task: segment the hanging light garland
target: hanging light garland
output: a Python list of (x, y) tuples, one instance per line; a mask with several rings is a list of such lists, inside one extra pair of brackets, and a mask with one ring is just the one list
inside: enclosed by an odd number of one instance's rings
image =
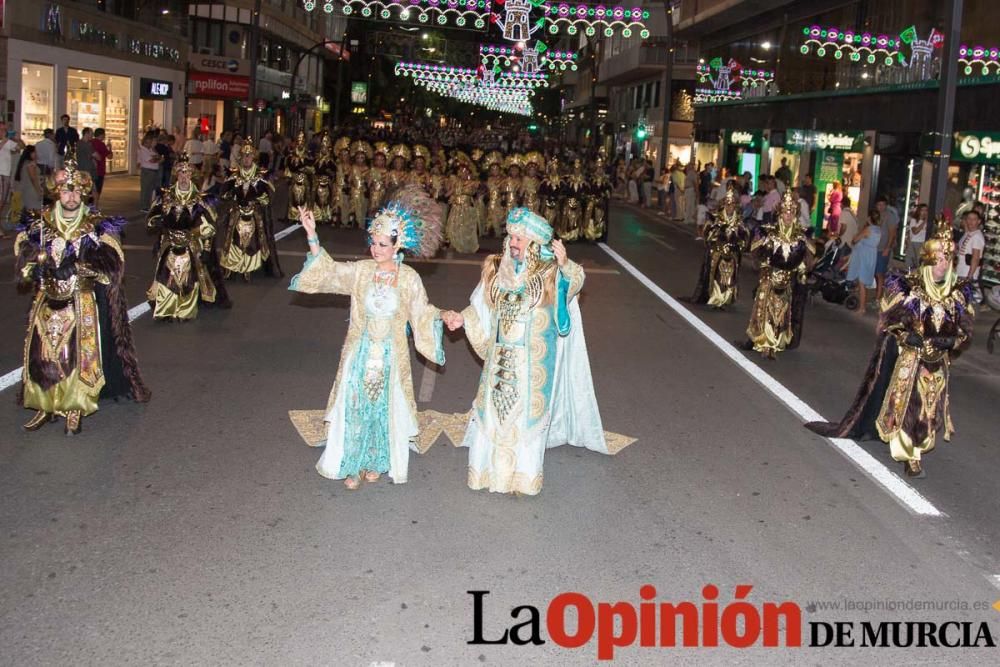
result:
[(473, 28), (479, 30), (485, 29), (492, 12), (491, 0), (304, 0), (303, 6), (306, 11), (313, 11), (321, 6), (323, 11), (329, 14), (339, 10), (345, 17), (435, 25), (441, 27)]
[(774, 80), (774, 71), (752, 68), (745, 69), (735, 58), (725, 62), (721, 57), (715, 57), (708, 64), (700, 63), (696, 68), (699, 84), (704, 84), (696, 89), (694, 103), (727, 101), (765, 94)]
[(976, 74), (984, 76), (1000, 73), (1000, 51), (997, 47), (987, 48), (980, 46), (970, 47), (962, 44), (959, 51), (959, 64), (963, 66), (964, 73), (968, 76)]
[(480, 45), (480, 56), (482, 64), (486, 67), (495, 67), (500, 66), (506, 68), (518, 67), (520, 71), (536, 71), (540, 68), (546, 68), (553, 71), (577, 71), (577, 53), (566, 51), (551, 51), (543, 42), (539, 41), (533, 46), (525, 46), (521, 48), (496, 45)]
[(619, 34), (627, 39), (637, 32), (639, 37), (646, 39), (650, 34), (645, 24), (650, 15), (648, 10), (638, 7), (627, 8), (622, 6), (608, 7), (601, 5), (596, 6), (583, 4), (554, 3), (542, 6), (547, 24), (547, 29), (550, 34), (556, 34), (564, 29), (569, 35), (576, 35), (581, 29), (586, 36), (596, 36), (599, 30), (606, 38)]
[(499, 112), (530, 116), (533, 112), (533, 107), (530, 100), (533, 91), (527, 90), (498, 90), (494, 88), (488, 88), (478, 84), (461, 84), (431, 81), (425, 83), (425, 88), (429, 91), (444, 96)]
[(874, 35), (870, 33), (839, 29), (835, 27), (823, 28), (817, 25), (803, 28), (804, 41), (799, 49), (803, 56), (813, 52), (821, 58), (830, 54), (839, 61), (846, 55), (851, 62), (859, 62), (863, 60), (869, 64), (874, 64), (880, 60), (886, 65), (892, 65), (901, 57), (900, 48), (902, 43), (899, 38), (881, 34)]
[(427, 82), (460, 83), (472, 83), (479, 82), (481, 86), (503, 89), (532, 89), (548, 86), (547, 74), (543, 72), (502, 72), (499, 67), (490, 68), (482, 67), (475, 69), (420, 63), (400, 62), (395, 67), (395, 75), (412, 78), (418, 85)]

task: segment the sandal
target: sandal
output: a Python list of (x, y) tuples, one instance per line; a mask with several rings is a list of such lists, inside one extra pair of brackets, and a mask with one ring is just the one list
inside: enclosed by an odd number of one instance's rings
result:
[(380, 473), (373, 471), (366, 471), (363, 476), (366, 482), (376, 482), (380, 477)]
[(357, 490), (360, 486), (360, 481), (358, 477), (349, 477), (345, 479), (344, 483), (347, 489), (352, 490)]

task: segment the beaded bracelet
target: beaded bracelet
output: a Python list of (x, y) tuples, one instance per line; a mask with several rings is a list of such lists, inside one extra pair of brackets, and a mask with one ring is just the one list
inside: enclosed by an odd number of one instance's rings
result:
[(318, 236), (313, 236), (315, 237), (307, 237), (307, 243), (310, 244), (314, 244), (319, 245), (319, 241)]

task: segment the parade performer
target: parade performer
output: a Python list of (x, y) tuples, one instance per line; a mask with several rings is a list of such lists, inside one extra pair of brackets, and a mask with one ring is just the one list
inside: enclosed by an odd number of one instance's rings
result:
[(747, 331), (748, 341), (743, 348), (755, 350), (772, 359), (781, 351), (797, 347), (801, 341), (807, 290), (805, 283), (814, 252), (813, 242), (806, 237), (799, 223), (799, 204), (790, 187), (781, 201), (777, 221), (760, 227), (758, 236), (752, 243), (750, 249), (761, 261), (760, 278)]
[(478, 241), (479, 217), (474, 198), (479, 189), (479, 181), (472, 176), (475, 166), (470, 157), (460, 151), (456, 151), (453, 157), (457, 174), (451, 177), (448, 187), (449, 210), (446, 228), (448, 240), (452, 249), (460, 253), (474, 253), (478, 251), (479, 245)]
[(147, 228), (159, 234), (154, 249), (156, 264), (153, 281), (147, 292), (147, 300), (153, 303), (153, 318), (157, 320), (189, 320), (197, 317), (199, 302), (227, 308), (231, 305), (222, 277), (222, 273), (213, 243), (216, 232), (216, 212), (192, 182), (193, 169), (185, 152), (177, 158), (173, 169), (177, 181), (169, 188), (164, 189), (153, 205), (147, 219)]
[(609, 207), (612, 185), (605, 168), (604, 158), (599, 155), (595, 159), (587, 192), (583, 235), (588, 241), (595, 242), (604, 238), (607, 232), (607, 224), (609, 213)]
[(429, 303), (419, 274), (401, 262), (404, 252), (427, 258), (434, 255), (441, 240), (440, 206), (417, 187), (404, 188), (371, 220), (368, 230), (372, 259), (354, 262), (335, 262), (319, 245), (314, 223), (308, 210), (302, 216), (310, 251), (303, 270), (293, 278), (289, 289), (300, 292), (345, 294), (351, 297), (349, 328), (325, 415), (328, 436), (317, 469), (325, 478), (344, 479), (347, 488), (357, 489), (362, 479), (373, 483), (384, 472), (397, 484), (406, 482), (409, 451), (419, 432), (413, 391), (408, 336), (411, 329), (417, 352), (435, 364), (444, 365), (443, 328), (439, 310)]
[[(314, 171), (313, 162), (308, 153), (308, 148), (304, 132), (299, 132), (293, 145), (290, 149), (286, 161), (286, 168), (285, 175), (290, 181), (287, 213), (286, 220), (290, 222), (297, 222), (298, 210), (303, 207), (311, 207), (312, 193), (312, 178)], [(324, 135), (324, 140), (328, 141)]]
[(922, 457), (934, 448), (937, 433), (943, 430), (943, 439), (948, 442), (954, 432), (949, 403), (949, 378), (951, 362), (971, 340), (975, 312), (971, 284), (956, 278), (954, 267), (955, 245), (949, 225), (941, 218), (936, 225), (937, 233), (922, 245), (919, 267), (907, 275), (889, 276), (881, 303), (876, 345), (864, 378), (851, 406), (839, 423), (814, 422), (806, 424), (807, 428), (827, 437), (878, 439), (888, 443), (893, 459), (902, 463), (907, 476), (923, 477)]
[(562, 199), (559, 220), (559, 225), (556, 229), (560, 239), (569, 242), (577, 240), (583, 235), (584, 214), (584, 200), (589, 189), (586, 177), (583, 173), (581, 160), (575, 159), (569, 174), (563, 178), (561, 191)]
[(541, 179), (539, 175), (539, 170), (543, 163), (542, 155), (535, 150), (526, 154), (523, 159), (525, 170), (520, 187), (523, 207), (527, 208), (537, 214), (542, 215), (542, 202), (540, 194)]
[(718, 309), (723, 309), (727, 306), (735, 303), (738, 295), (738, 281), (742, 255), (749, 243), (749, 232), (743, 222), (738, 197), (731, 182), (721, 203), (721, 209), (708, 224), (704, 230), (705, 244), (704, 259), (692, 302), (699, 304), (707, 304)]
[(401, 187), (407, 183), (409, 176), (408, 166), (412, 157), (412, 153), (409, 147), (403, 144), (397, 144), (392, 147), (390, 154), (391, 158), (391, 169), (388, 176), (387, 187), (390, 192)]
[(511, 154), (506, 157), (504, 164), (507, 175), (503, 180), (501, 186), (501, 201), (503, 209), (503, 221), (506, 221), (507, 216), (516, 208), (520, 207), (522, 179), (521, 169), (522, 157), (517, 154)]
[(334, 213), (332, 223), (338, 226), (347, 226), (351, 217), (349, 175), (352, 168), (350, 146), (350, 137), (342, 136), (335, 141), (333, 150), (336, 157), (336, 169), (331, 178), (331, 201)]
[(20, 404), (37, 412), (23, 427), (32, 432), (61, 416), (65, 418), (65, 432), (70, 435), (81, 432), (83, 418), (97, 412), (99, 398), (129, 397), (140, 403), (151, 397), (140, 376), (132, 341), (124, 284), (124, 256), (117, 235), (125, 220), (108, 218), (83, 204), (93, 187), (88, 173), (79, 171), (71, 158), (49, 183), (51, 196), (58, 201), (32, 216), (21, 226), (14, 245), (17, 275), (22, 287), (34, 290), (25, 341)]
[(543, 209), (541, 214), (554, 229), (559, 229), (561, 224), (559, 213), (563, 187), (563, 182), (560, 172), (560, 166), (557, 158), (553, 155), (548, 162), (546, 173), (541, 183), (539, 190), (542, 200)]
[(448, 312), (442, 316), (451, 331), (462, 325), (475, 352), (485, 363), (463, 444), (469, 448), (468, 486), (475, 490), (534, 495), (541, 491), (544, 450), (567, 443), (609, 454), (594, 390), (577, 297), (584, 283), (584, 270), (568, 258), (563, 243), (553, 240), (553, 230), (543, 218), (522, 207), (513, 211), (506, 222), (507, 235), (502, 253), (490, 256), (484, 263), (481, 280), (472, 295), (471, 304), (462, 313)]
[(271, 213), (271, 198), (273, 194), (273, 186), (266, 176), (266, 170), (258, 168), (257, 151), (249, 141), (240, 149), (236, 166), (231, 168), (231, 175), (223, 186), (222, 198), (232, 201), (222, 246), (220, 263), (227, 273), (239, 273), (247, 282), (251, 273), (263, 267), (270, 276), (279, 277), (283, 276), (277, 252)]
[(506, 213), (503, 200), (503, 189), (506, 179), (502, 173), (501, 169), (503, 157), (498, 151), (492, 151), (484, 156), (482, 163), (487, 174), (485, 185), (485, 217), (483, 221), (483, 227), (480, 231), (480, 236), (500, 236)]
[(430, 194), (432, 189), (431, 182), (431, 176), (427, 169), (430, 156), (430, 151), (424, 146), (419, 144), (414, 146), (412, 150), (413, 158), (412, 168), (407, 178), (407, 183), (416, 185), (420, 187)]
[(383, 207), (387, 195), (388, 181), (388, 174), (387, 163), (389, 151), (389, 145), (384, 141), (375, 142), (373, 147), (374, 151), (373, 165), (368, 175), (368, 216), (372, 216)]
[(334, 152), (328, 135), (324, 135), (321, 139), (315, 161), (311, 168), (315, 181), (311, 198), (312, 204), (311, 208), (318, 224), (334, 224), (338, 217), (339, 200), (336, 183), (338, 169)]
[[(372, 147), (365, 141), (358, 141), (351, 143), (351, 151), (354, 161), (347, 177), (349, 206), (349, 217), (345, 225), (353, 227), (364, 227), (368, 211), (367, 204), (367, 192), (369, 168), (368, 163), (372, 155)], [(390, 178), (390, 190), (392, 188)]]

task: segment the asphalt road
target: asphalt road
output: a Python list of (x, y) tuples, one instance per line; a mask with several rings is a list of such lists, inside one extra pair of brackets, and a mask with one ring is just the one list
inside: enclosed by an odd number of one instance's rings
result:
[[(992, 604), (1000, 595), (990, 578), (999, 571), (996, 482), (1000, 469), (991, 404), (999, 395), (996, 360), (985, 353), (981, 342), (955, 366), (952, 403), (958, 434), (927, 458), (928, 478), (910, 483), (944, 516), (918, 516), (825, 440), (804, 430), (799, 417), (598, 246), (573, 245), (569, 253), (590, 271), (581, 302), (594, 379), (606, 429), (638, 439), (614, 458), (564, 447), (547, 452), (544, 491), (533, 499), (468, 491), (465, 452), (442, 439), (425, 455), (411, 457), (409, 483), (397, 487), (383, 480), (353, 493), (313, 471), (319, 452), (304, 445), (288, 420), (288, 410), (323, 408), (333, 379), (346, 326), (346, 298), (290, 294), (286, 281), (301, 265), (305, 242), (300, 231), (279, 242), (286, 279), (231, 283), (232, 311), (204, 310), (192, 324), (155, 323), (148, 315), (133, 323), (138, 356), (154, 398), (148, 405), (106, 403), (71, 440), (55, 425), (29, 435), (19, 429), (30, 414), (14, 407), (14, 388), (4, 390), (0, 426), (0, 664), (522, 665), (595, 663), (596, 640), (578, 649), (560, 648), (542, 629), (543, 646), (473, 645), (473, 601), (467, 590), (485, 590), (484, 635), (493, 639), (514, 623), (510, 611), (519, 604), (539, 607), (543, 626), (548, 602), (564, 591), (579, 591), (595, 601), (640, 603), (639, 587), (654, 584), (658, 601), (703, 603), (703, 585), (718, 585), (720, 609), (734, 600), (736, 585), (752, 584), (751, 604), (792, 600), (802, 607), (803, 625), (817, 621), (988, 621), (996, 638), (1000, 613), (991, 609), (823, 610), (824, 602)], [(874, 320), (819, 302), (808, 309), (804, 345), (772, 362), (745, 356), (826, 417), (838, 417), (856, 389), (873, 341)], [(748, 648), (634, 648), (616, 651), (617, 664), (811, 664), (864, 663), (982, 664), (992, 649)], [(615, 208), (609, 246), (671, 296), (686, 296), (694, 287), (701, 251), (691, 232), (627, 208)], [(462, 338), (446, 342), (447, 364), (440, 373), (417, 362), (413, 379), (426, 398), (419, 408), (458, 413), (469, 408), (480, 369)], [(477, 280), (482, 254), (414, 264), (434, 304), (463, 307)], [(0, 264), (8, 296), (0, 302), (0, 374), (20, 366), (27, 298), (13, 294), (8, 240)], [(126, 235), (130, 303), (139, 304), (153, 268), (148, 239), (135, 223)], [(745, 270), (742, 302), (731, 312), (694, 314), (726, 340), (738, 338), (746, 324), (754, 276)], [(360, 232), (322, 229), (321, 241), (332, 254), (357, 255), (365, 250)], [(883, 444), (861, 443), (877, 462), (897, 471)]]

